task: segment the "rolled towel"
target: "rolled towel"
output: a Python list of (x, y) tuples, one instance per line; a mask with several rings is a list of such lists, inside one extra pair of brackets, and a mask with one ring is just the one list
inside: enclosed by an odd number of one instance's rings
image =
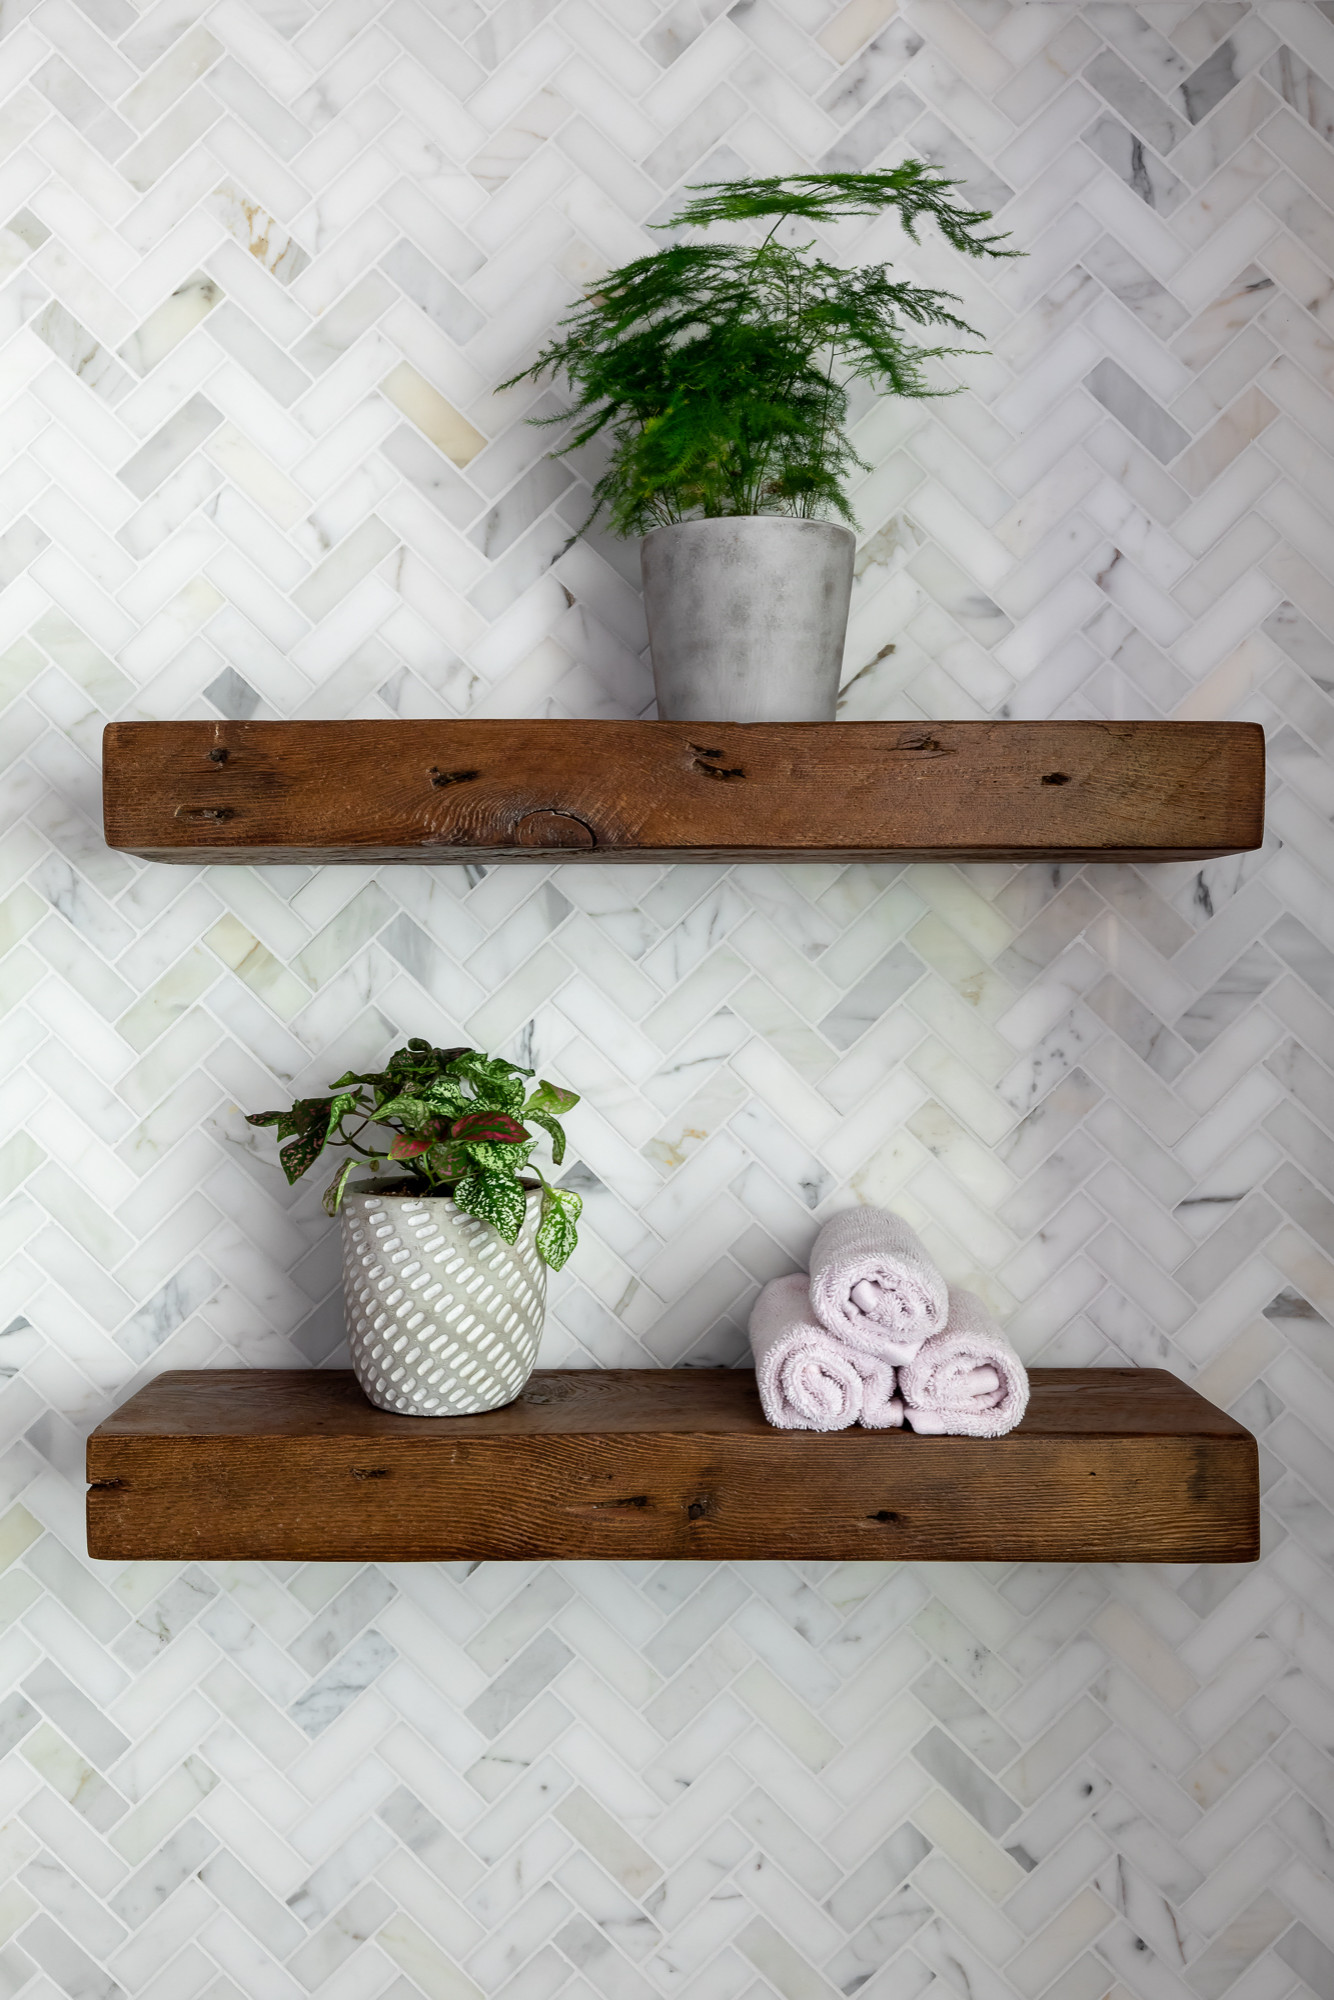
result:
[(907, 1364), (925, 1339), (945, 1329), (949, 1289), (914, 1231), (898, 1215), (864, 1206), (837, 1215), (820, 1230), (811, 1253), (810, 1297), (816, 1319), (833, 1334), (893, 1365)]
[(928, 1339), (898, 1374), (907, 1424), (918, 1434), (1000, 1437), (1020, 1423), (1029, 1402), (1029, 1383), (1025, 1368), (979, 1297), (965, 1289), (949, 1289), (949, 1317), (945, 1331)]
[[(833, 1335), (815, 1323), (811, 1315), (808, 1282), (803, 1274), (794, 1274), (765, 1284), (752, 1310), (749, 1332), (761, 1402), (767, 1420), (776, 1427), (832, 1432), (857, 1422), (864, 1408), (864, 1356), (854, 1357)], [(877, 1405), (889, 1401), (880, 1388)]]
[(859, 1423), (866, 1428), (894, 1428), (903, 1426), (905, 1415), (904, 1403), (896, 1392), (896, 1372), (894, 1366), (870, 1354), (865, 1350), (844, 1346), (843, 1350), (862, 1376), (863, 1394)]

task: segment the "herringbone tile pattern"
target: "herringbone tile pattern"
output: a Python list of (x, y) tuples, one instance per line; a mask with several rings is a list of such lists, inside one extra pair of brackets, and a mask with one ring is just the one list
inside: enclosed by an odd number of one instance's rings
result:
[[(5, 762), (0, 964), (9, 1066), (0, 1096), (3, 1420), (0, 1984), (37, 2000), (651, 1999), (914, 2000), (1220, 2000), (1334, 1993), (1330, 1570), (1334, 1552), (1334, 278), (1334, 5), (1024, 5), (972, 0), (6, 0), (0, 15), (0, 383), (9, 451), (0, 481), (0, 746)], [(81, 1553), (81, 1435), (144, 1374), (164, 1367), (337, 1361), (341, 1330), (333, 1234), (304, 1190), (293, 1200), (242, 1117), (417, 1032), (528, 1055), (586, 1095), (572, 1124), (587, 1207), (582, 1252), (553, 1290), (547, 1365), (734, 1362), (754, 1288), (801, 1258), (820, 1217), (851, 1198), (894, 1203), (915, 1221), (950, 1274), (986, 1292), (1030, 1360), (1171, 1365), (1262, 1435), (1268, 1555), (1257, 1569), (918, 1568), (90, 1566)], [(994, 357), (960, 366), (954, 401), (863, 411), (862, 560), (848, 659), (847, 716), (1240, 715), (1268, 725), (1274, 775), (1268, 850), (1201, 868), (165, 869), (107, 854), (97, 836), (99, 729), (110, 716), (641, 714), (651, 701), (634, 553), (578, 526), (589, 472), (546, 461), (525, 394), (493, 395), (584, 282), (643, 247), (686, 181), (817, 165), (872, 166), (911, 152), (939, 160), (996, 209), (1028, 260), (977, 272), (926, 243), (905, 264), (960, 290)], [(893, 228), (856, 225), (833, 242), (849, 258), (903, 250)]]

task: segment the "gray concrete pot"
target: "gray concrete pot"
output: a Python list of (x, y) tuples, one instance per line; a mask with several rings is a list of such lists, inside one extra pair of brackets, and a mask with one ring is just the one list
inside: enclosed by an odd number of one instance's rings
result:
[(546, 1270), (534, 1246), (541, 1208), (540, 1188), (528, 1191), (525, 1220), (516, 1243), (509, 1247), (493, 1227), (460, 1211), (449, 1197), (382, 1192), (364, 1185), (344, 1195), (341, 1212), (347, 1332), (354, 1372), (365, 1395), (379, 1408), (407, 1415), (437, 1417), (474, 1413), (502, 1406), (520, 1394), (534, 1365), (545, 1312)]
[(668, 720), (755, 722), (834, 720), (854, 566), (855, 535), (842, 525), (783, 516), (737, 517), (677, 523), (650, 531), (642, 543), (642, 572), (659, 718)]

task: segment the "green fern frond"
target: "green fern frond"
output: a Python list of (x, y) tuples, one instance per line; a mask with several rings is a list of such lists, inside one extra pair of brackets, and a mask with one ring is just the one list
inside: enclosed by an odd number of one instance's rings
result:
[[(618, 268), (585, 297), (533, 363), (503, 386), (549, 374), (565, 378), (574, 393), (568, 408), (534, 421), (572, 426), (557, 455), (577, 452), (605, 437), (611, 462), (594, 487), (589, 522), (605, 508), (614, 531), (632, 537), (667, 522), (696, 517), (780, 513), (854, 520), (843, 488), (862, 463), (847, 434), (847, 384), (860, 379), (889, 394), (916, 399), (954, 392), (932, 387), (925, 363), (976, 349), (921, 344), (910, 329), (937, 328), (976, 340), (981, 336), (955, 312), (957, 295), (894, 280), (885, 264), (848, 271), (775, 240), (773, 229), (759, 246), (679, 241)], [(951, 244), (973, 257), (1009, 257), (1002, 235), (982, 233), (991, 215), (958, 202), (954, 183), (925, 161), (909, 161), (894, 169), (862, 174), (812, 174), (705, 185), (667, 227), (794, 217), (817, 222), (896, 209), (910, 237), (925, 217), (934, 221)]]

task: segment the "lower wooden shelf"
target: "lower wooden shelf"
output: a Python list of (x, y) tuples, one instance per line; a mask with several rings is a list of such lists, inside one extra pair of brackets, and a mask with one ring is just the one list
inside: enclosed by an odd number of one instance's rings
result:
[(327, 1371), (178, 1371), (156, 1377), (94, 1431), (87, 1444), (89, 1555), (102, 1559), (505, 1560), (562, 1559), (750, 1559), (1178, 1562), (1254, 1560), (1258, 1553), (1258, 1452), (1252, 1435), (1171, 1375), (1161, 1370), (1034, 1370), (1029, 1415), (1013, 1434), (992, 1442), (853, 1429), (830, 1435), (775, 1430), (765, 1423), (749, 1370), (539, 1371), (515, 1404), (480, 1416), (431, 1420), (383, 1414), (364, 1400), (351, 1373)]

